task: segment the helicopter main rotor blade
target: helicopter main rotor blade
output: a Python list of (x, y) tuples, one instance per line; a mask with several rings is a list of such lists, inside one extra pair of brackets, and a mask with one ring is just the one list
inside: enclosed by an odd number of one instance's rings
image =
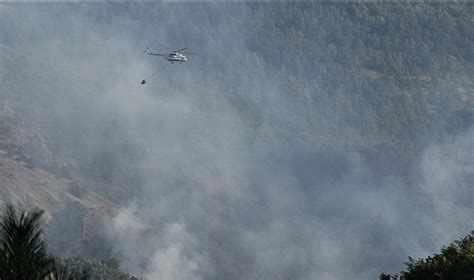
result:
[(200, 55), (196, 53), (185, 52), (181, 52), (182, 54), (193, 55)]
[(180, 52), (185, 50), (189, 48), (188, 47), (184, 47), (186, 48), (183, 48), (179, 50), (175, 51), (177, 52)]
[(169, 48), (161, 44), (159, 44), (160, 46), (165, 48), (170, 51), (172, 52), (174, 51)]

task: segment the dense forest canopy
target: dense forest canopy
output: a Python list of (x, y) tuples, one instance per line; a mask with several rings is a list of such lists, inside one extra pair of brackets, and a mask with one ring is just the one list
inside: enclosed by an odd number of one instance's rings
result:
[[(317, 107), (333, 103), (338, 115), (339, 125), (350, 125), (363, 135), (363, 143), (370, 147), (358, 147), (379, 152), (378, 146), (397, 149), (396, 153), (404, 157), (419, 154), (420, 145), (451, 133), (464, 130), (473, 123), (473, 108), (472, 97), (473, 47), (474, 40), (473, 15), (474, 4), (432, 3), (383, 3), (339, 4), (323, 3), (317, 4), (301, 3), (273, 5), (251, 4), (256, 16), (262, 13), (256, 32), (249, 32), (253, 38), (248, 41), (250, 48), (260, 55), (267, 64), (272, 66), (280, 73), (282, 78), (289, 76), (293, 86), (290, 91), (295, 91), (314, 104), (313, 113), (318, 111)], [(350, 141), (353, 146), (357, 141)]]

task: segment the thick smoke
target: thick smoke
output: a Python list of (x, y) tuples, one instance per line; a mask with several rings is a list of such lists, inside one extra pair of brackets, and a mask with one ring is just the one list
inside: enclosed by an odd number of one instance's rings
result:
[[(10, 28), (2, 27), (1, 43), (31, 62), (18, 71), (51, 82), (48, 86), (29, 81), (18, 92), (32, 96), (47, 112), (39, 111), (56, 151), (76, 161), (86, 174), (101, 184), (107, 194), (123, 206), (117, 216), (107, 223), (107, 238), (113, 246), (113, 255), (119, 258), (124, 269), (150, 279), (373, 279), (381, 272), (397, 272), (407, 255), (422, 256), (433, 252), (441, 245), (470, 231), (472, 216), (470, 187), (473, 171), (472, 153), (474, 142), (472, 133), (428, 148), (418, 170), (416, 187), (397, 176), (381, 176), (374, 173), (357, 153), (326, 151), (318, 140), (329, 131), (334, 135), (358, 138), (357, 133), (332, 121), (339, 112), (330, 106), (318, 109), (317, 116), (328, 116), (324, 121), (315, 123), (308, 119), (306, 98), (286, 93), (282, 78), (265, 68), (245, 43), (259, 17), (246, 4), (57, 4), (53, 5), (7, 4), (0, 6), (0, 20)], [(159, 43), (178, 48), (188, 46), (198, 54), (185, 65), (168, 65), (160, 58), (146, 56), (140, 52), (148, 45), (156, 47)], [(158, 69), (158, 75), (142, 87), (138, 82)], [(310, 136), (316, 140), (310, 143), (306, 139)]]

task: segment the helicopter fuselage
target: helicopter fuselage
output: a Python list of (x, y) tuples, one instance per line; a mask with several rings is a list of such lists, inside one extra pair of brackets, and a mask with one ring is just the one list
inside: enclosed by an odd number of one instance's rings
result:
[[(161, 53), (155, 53), (149, 50), (147, 46), (147, 48), (144, 52), (145, 53), (149, 55), (156, 56), (160, 56), (167, 60), (168, 61), (173, 64), (176, 62), (183, 63), (183, 62), (186, 63), (187, 61), (187, 57), (182, 53), (179, 52), (188, 48), (184, 48), (180, 50), (176, 51), (171, 51), (171, 52), (167, 54)], [(193, 53), (188, 53), (191, 54)]]
[(180, 53), (171, 53), (163, 57), (171, 63), (177, 62), (184, 63), (182, 62), (187, 62), (187, 57)]

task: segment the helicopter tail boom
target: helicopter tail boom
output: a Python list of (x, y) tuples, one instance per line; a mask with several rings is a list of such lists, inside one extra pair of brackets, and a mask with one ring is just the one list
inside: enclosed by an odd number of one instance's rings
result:
[(147, 55), (158, 56), (163, 56), (161, 57), (165, 56), (164, 54), (156, 53), (150, 51), (148, 47), (143, 51), (143, 52), (147, 54)]

